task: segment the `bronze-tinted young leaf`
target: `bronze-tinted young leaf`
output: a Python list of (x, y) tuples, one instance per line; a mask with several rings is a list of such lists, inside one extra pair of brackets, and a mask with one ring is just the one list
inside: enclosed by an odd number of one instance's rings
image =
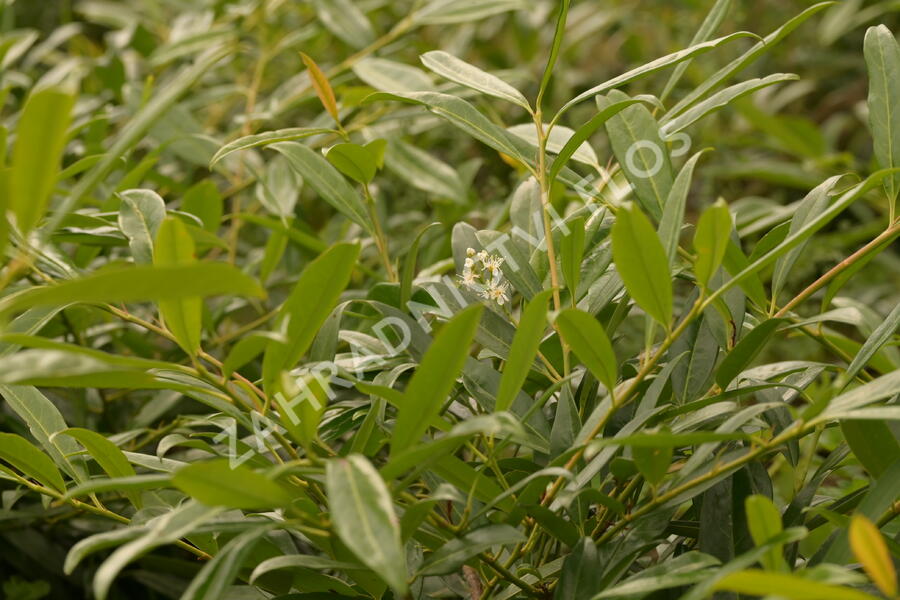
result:
[(327, 77), (314, 60), (306, 54), (301, 52), (301, 58), (307, 69), (311, 83), (322, 105), (336, 123), (340, 126), (340, 118), (338, 110), (336, 98)]

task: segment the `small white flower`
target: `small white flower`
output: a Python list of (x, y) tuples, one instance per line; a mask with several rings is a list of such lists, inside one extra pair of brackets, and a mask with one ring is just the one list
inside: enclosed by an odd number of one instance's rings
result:
[(490, 272), (495, 273), (499, 272), (500, 268), (504, 261), (502, 257), (492, 255), (483, 261), (484, 268)]
[(470, 270), (474, 265), (475, 264), (473, 259), (471, 258), (466, 258), (464, 264), (465, 269), (466, 269)]
[(474, 249), (474, 248), (469, 247), (468, 249), (467, 247), (466, 253), (467, 257), (471, 257), (470, 258), (475, 256), (476, 252)]
[(484, 265), (489, 258), (489, 257), (488, 253), (483, 250), (477, 253), (477, 257)]
[(484, 297), (489, 300), (495, 301), (498, 305), (502, 306), (509, 301), (509, 297), (507, 293), (508, 289), (508, 285), (504, 282), (499, 285), (490, 287), (485, 290)]
[(476, 286), (478, 282), (478, 278), (477, 274), (472, 271), (467, 269), (464, 272), (461, 278), (463, 284), (468, 287), (472, 287)]

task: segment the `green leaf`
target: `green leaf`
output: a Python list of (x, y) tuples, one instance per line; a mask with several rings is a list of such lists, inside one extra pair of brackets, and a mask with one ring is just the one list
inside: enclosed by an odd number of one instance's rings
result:
[(606, 123), (609, 119), (628, 107), (640, 102), (658, 103), (655, 97), (647, 95), (641, 95), (613, 103), (606, 106), (587, 122), (579, 127), (560, 150), (548, 173), (548, 180), (553, 181), (565, 165), (599, 127)]
[[(747, 516), (748, 527), (753, 540), (757, 546), (761, 546), (782, 532), (783, 528), (781, 515), (772, 501), (767, 497), (757, 494), (749, 496), (745, 499), (745, 509)], [(782, 554), (782, 547), (778, 545), (773, 545), (760, 560), (766, 569), (772, 571), (787, 571), (787, 565)]]
[(405, 596), (408, 590), (406, 558), (401, 541), (399, 521), (395, 513), (390, 494), (382, 478), (367, 459), (359, 455), (351, 455), (346, 458), (333, 459), (327, 462), (325, 488), (334, 529), (338, 536), (362, 563), (371, 569), (391, 587), (397, 596)]
[(74, 463), (69, 459), (79, 451), (77, 443), (65, 437), (60, 437), (55, 434), (69, 428), (56, 405), (37, 389), (29, 386), (9, 386), (1, 385), (0, 391), (10, 409), (18, 415), (27, 425), (32, 436), (43, 448), (60, 468), (77, 481), (85, 480), (86, 475), (81, 464)]
[(790, 600), (876, 600), (875, 596), (847, 587), (832, 585), (818, 582), (792, 574), (773, 573), (756, 570), (746, 570), (729, 574), (717, 582), (713, 589), (731, 591), (749, 595), (764, 596), (776, 596)]
[(900, 458), (900, 444), (889, 425), (884, 420), (865, 420), (843, 419), (840, 421), (841, 431), (845, 440), (853, 453), (867, 471), (874, 477), (879, 477), (896, 461)]
[(353, 72), (365, 83), (378, 91), (389, 92), (399, 91), (404, 92), (426, 91), (434, 89), (434, 85), (430, 76), (419, 68), (399, 62), (382, 58), (368, 57), (355, 63), (352, 67)]
[[(883, 24), (867, 29), (864, 42), (864, 53), (867, 66), (869, 85), (868, 102), (870, 126), (874, 142), (874, 151), (878, 162), (882, 168), (900, 167), (900, 109), (896, 106), (900, 100), (900, 47), (893, 33)], [(896, 174), (882, 181), (890, 202), (895, 201), (900, 191), (900, 174)]]
[(704, 151), (702, 150), (693, 155), (684, 165), (674, 180), (664, 205), (662, 214), (658, 228), (658, 233), (671, 266), (676, 258), (678, 245), (684, 218), (687, 197), (690, 190), (693, 174), (696, 164)]
[(825, 1), (807, 8), (758, 42), (746, 52), (723, 67), (706, 79), (692, 90), (667, 112), (669, 116), (673, 117), (682, 113), (724, 82), (750, 64), (763, 54), (773, 49), (775, 45), (796, 29), (801, 24), (822, 10), (833, 5), (833, 1)]
[(326, 159), (342, 173), (359, 183), (366, 184), (370, 183), (376, 174), (377, 169), (375, 157), (366, 147), (350, 143), (341, 143), (330, 148), (326, 154)]
[(172, 484), (187, 494), (206, 505), (252, 510), (288, 506), (292, 501), (292, 497), (281, 485), (244, 465), (232, 465), (228, 459), (217, 459), (212, 461), (189, 464), (177, 470), (172, 479)]
[(612, 245), (614, 262), (629, 294), (640, 307), (666, 328), (670, 326), (673, 314), (672, 290), (668, 266), (668, 259), (657, 234), (650, 222), (634, 204), (628, 202), (616, 213), (616, 220), (612, 230)]
[(545, 290), (533, 298), (524, 309), (503, 368), (502, 376), (496, 395), (495, 412), (507, 411), (512, 405), (531, 369), (542, 338), (547, 325), (547, 305), (553, 290)]
[(205, 179), (191, 186), (185, 193), (182, 199), (181, 210), (197, 217), (202, 221), (203, 229), (211, 233), (218, 231), (223, 214), (223, 199), (215, 183), (209, 179)]
[[(118, 548), (104, 561), (95, 574), (93, 584), (94, 596), (99, 600), (106, 600), (112, 582), (127, 565), (159, 546), (174, 543), (217, 514), (220, 510), (192, 502), (187, 502), (151, 521), (146, 526), (137, 528), (137, 535), (126, 534), (131, 528), (114, 532), (121, 535), (98, 534), (107, 536), (87, 550), (94, 551), (113, 545), (112, 540), (128, 542)], [(76, 566), (66, 561), (70, 570)], [(85, 549), (81, 548), (78, 554), (83, 555)], [(74, 546), (70, 554), (77, 552)], [(85, 543), (93, 538), (88, 538)]]
[(8, 206), (15, 217), (19, 229), (25, 234), (32, 230), (44, 214), (55, 186), (66, 141), (68, 124), (75, 99), (73, 95), (58, 88), (49, 87), (33, 92), (28, 98), (16, 129), (16, 142), (13, 149), (8, 184)]
[(284, 330), (286, 341), (282, 343), (274, 341), (269, 344), (264, 357), (263, 372), (266, 385), (272, 385), (281, 370), (292, 368), (307, 351), (349, 281), (359, 253), (359, 246), (355, 244), (340, 243), (333, 246), (319, 256), (304, 269), (292, 291), (282, 306), (275, 324), (276, 330)]
[(732, 101), (769, 86), (788, 81), (799, 80), (798, 76), (794, 74), (777, 73), (766, 77), (749, 80), (731, 86), (720, 91), (674, 118), (670, 119), (662, 119), (664, 132), (671, 134), (682, 131), (694, 123), (731, 103)]
[(471, 345), (483, 311), (483, 305), (477, 304), (464, 309), (443, 325), (420, 362), (404, 393), (391, 439), (391, 452), (392, 456), (418, 443), (429, 427), (430, 421), (439, 415), (442, 407), (452, 389), (469, 353)]
[(561, 311), (556, 319), (556, 324), (563, 338), (587, 368), (607, 389), (612, 394), (617, 379), (618, 371), (616, 357), (608, 337), (601, 324), (590, 314), (575, 308), (571, 308)]
[(0, 458), (13, 466), (26, 477), (34, 479), (46, 487), (61, 492), (65, 492), (65, 482), (52, 460), (31, 443), (20, 436), (9, 433), (0, 433)]
[(556, 121), (565, 112), (576, 104), (590, 98), (622, 86), (631, 81), (644, 77), (669, 66), (687, 60), (716, 48), (728, 42), (746, 37), (756, 37), (750, 32), (738, 32), (723, 37), (693, 45), (688, 48), (666, 55), (591, 88), (566, 103), (558, 112), (554, 119)]
[(209, 165), (210, 169), (231, 153), (252, 148), (265, 146), (280, 142), (292, 141), (316, 135), (333, 133), (337, 133), (336, 130), (325, 128), (287, 128), (241, 137), (221, 147), (212, 158)]
[(255, 280), (234, 267), (224, 263), (203, 262), (189, 265), (165, 266), (147, 265), (129, 266), (113, 265), (99, 269), (88, 275), (56, 284), (30, 288), (19, 294), (8, 296), (0, 301), (0, 314), (6, 314), (36, 306), (49, 306), (76, 303), (129, 302), (171, 300), (194, 297), (228, 294), (258, 297), (264, 297), (264, 292)]
[(400, 307), (406, 307), (412, 295), (412, 285), (416, 270), (416, 265), (419, 249), (423, 236), (432, 228), (441, 225), (438, 223), (431, 223), (421, 228), (416, 236), (404, 260), (401, 278)]
[(430, 111), (444, 119), (468, 134), (498, 151), (508, 155), (526, 165), (533, 163), (533, 149), (528, 143), (507, 132), (504, 128), (494, 123), (469, 103), (462, 99), (448, 94), (433, 92), (400, 92), (395, 93), (376, 93), (366, 97), (364, 104), (380, 101), (389, 100), (424, 106)]
[(419, 10), (413, 14), (413, 22), (417, 24), (438, 24), (443, 25), (480, 20), (506, 11), (522, 9), (526, 7), (522, 0), (433, 0), (425, 5)]
[(555, 600), (580, 600), (591, 597), (603, 587), (603, 564), (594, 539), (584, 536), (565, 559), (557, 590), (554, 596)]
[(459, 538), (452, 539), (439, 548), (425, 560), (417, 575), (443, 575), (455, 572), (467, 561), (478, 554), (495, 547), (518, 543), (526, 540), (524, 534), (517, 529), (508, 525), (487, 525), (470, 532)]
[(386, 155), (386, 162), (387, 168), (404, 181), (415, 188), (441, 198), (445, 198), (461, 203), (466, 200), (466, 186), (455, 169), (431, 154), (417, 147), (399, 140), (393, 139), (388, 145)]
[(753, 360), (762, 350), (765, 345), (784, 321), (783, 319), (769, 319), (759, 324), (738, 342), (721, 363), (715, 375), (715, 380), (718, 386), (724, 390)]
[(666, 475), (672, 462), (673, 450), (672, 446), (660, 444), (652, 446), (646, 445), (638, 445), (632, 447), (632, 454), (635, 464), (643, 477), (654, 487), (658, 485)]
[(347, 182), (333, 166), (323, 157), (308, 147), (296, 142), (277, 142), (270, 147), (286, 157), (290, 165), (319, 196), (342, 214), (359, 225), (369, 234), (373, 234), (373, 226), (370, 222), (363, 198)]
[(506, 100), (523, 108), (530, 113), (531, 107), (524, 95), (515, 88), (498, 77), (482, 70), (444, 51), (431, 51), (420, 56), (421, 62), (429, 69), (446, 79), (494, 97)]
[(568, 234), (564, 235), (560, 242), (560, 259), (564, 280), (571, 296), (573, 303), (577, 300), (577, 294), (584, 251), (585, 239), (585, 217), (578, 217), (565, 223), (569, 229)]
[(132, 255), (136, 263), (149, 264), (153, 262), (153, 243), (160, 226), (166, 215), (165, 201), (157, 194), (150, 190), (134, 189), (119, 193), (120, 203), (118, 221), (120, 228), (128, 239)]
[[(201, 297), (188, 297), (183, 299), (159, 301), (159, 311), (161, 319), (175, 337), (179, 345), (190, 355), (195, 356), (200, 348), (203, 306)], [(170, 217), (161, 222), (154, 244), (153, 253), (154, 266), (167, 267), (196, 264), (194, 243), (184, 224), (180, 220)]]
[(231, 586), (238, 574), (250, 557), (251, 553), (261, 540), (277, 525), (273, 523), (267, 523), (243, 532), (229, 541), (211, 560), (204, 564), (202, 569), (192, 580), (189, 586), (180, 596), (180, 600), (219, 600), (228, 596)]
[[(119, 447), (100, 434), (93, 431), (81, 428), (70, 428), (63, 431), (62, 433), (79, 441), (110, 478), (124, 478), (136, 476), (136, 472)], [(140, 494), (130, 491), (125, 491), (127, 496), (136, 509), (140, 509), (142, 505)]]
[(730, 237), (732, 227), (731, 216), (727, 205), (721, 198), (702, 213), (698, 222), (693, 241), (693, 245), (697, 255), (694, 267), (695, 274), (699, 284), (705, 288), (723, 260)]
[[(605, 125), (613, 151), (642, 208), (658, 220), (661, 216), (664, 203), (670, 192), (675, 178), (667, 144), (663, 141), (659, 125), (645, 105), (637, 104), (626, 108), (606, 121)], [(621, 91), (613, 90), (604, 98), (597, 98), (597, 104), (601, 109), (629, 100), (628, 96)]]

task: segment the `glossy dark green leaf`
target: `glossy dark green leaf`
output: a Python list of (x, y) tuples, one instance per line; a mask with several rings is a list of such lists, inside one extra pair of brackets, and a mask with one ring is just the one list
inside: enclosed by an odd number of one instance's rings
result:
[(227, 459), (217, 459), (212, 461), (193, 463), (178, 469), (172, 479), (172, 484), (192, 497), (206, 505), (245, 509), (261, 509), (287, 506), (292, 500), (291, 495), (278, 483), (244, 465), (233, 464)]
[(739, 341), (736, 345), (728, 354), (717, 369), (715, 379), (720, 388), (725, 389), (753, 360), (761, 351), (784, 321), (783, 319), (768, 319), (758, 325)]
[(633, 204), (626, 204), (616, 213), (616, 220), (612, 230), (612, 245), (615, 264), (629, 294), (640, 307), (666, 328), (670, 326), (673, 314), (673, 296), (666, 253), (655, 230), (645, 215)]
[(556, 323), (563, 338), (592, 374), (612, 393), (617, 379), (618, 369), (616, 357), (608, 336), (600, 323), (591, 315), (578, 309), (566, 309), (557, 316)]
[(523, 311), (505, 363), (497, 394), (494, 410), (498, 412), (508, 410), (519, 392), (532, 366), (542, 338), (547, 326), (547, 304), (552, 293), (552, 290), (546, 290), (533, 298)]
[(35, 446), (20, 436), (9, 433), (0, 433), (0, 458), (14, 467), (26, 477), (37, 481), (42, 485), (60, 492), (65, 491), (65, 483), (61, 475), (51, 459), (44, 454)]
[(327, 494), (334, 528), (338, 536), (360, 561), (371, 569), (401, 596), (405, 595), (408, 589), (406, 560), (401, 541), (399, 521), (394, 510), (390, 494), (381, 476), (366, 458), (359, 455), (351, 455), (346, 458), (332, 459), (327, 464), (325, 489)]
[(65, 145), (70, 116), (75, 100), (73, 94), (55, 87), (46, 87), (32, 93), (27, 100), (16, 129), (17, 135), (11, 158), (11, 169), (8, 181), (8, 206), (15, 218), (19, 229), (24, 233), (30, 231), (44, 215), (56, 182)]
[(391, 454), (393, 455), (417, 443), (428, 429), (430, 421), (437, 416), (452, 389), (469, 353), (470, 346), (481, 318), (483, 306), (474, 304), (456, 315), (442, 327), (426, 352), (405, 391), (391, 439)]

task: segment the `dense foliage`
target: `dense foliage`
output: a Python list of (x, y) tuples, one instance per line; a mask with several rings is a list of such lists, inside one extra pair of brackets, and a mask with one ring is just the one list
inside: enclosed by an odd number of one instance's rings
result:
[(0, 585), (5, 598), (337, 599), (342, 598), (784, 598), (795, 600), (898, 598), (900, 483), (900, 261), (893, 244), (900, 233), (900, 22), (897, 2), (491, 0), (0, 0), (0, 540)]

